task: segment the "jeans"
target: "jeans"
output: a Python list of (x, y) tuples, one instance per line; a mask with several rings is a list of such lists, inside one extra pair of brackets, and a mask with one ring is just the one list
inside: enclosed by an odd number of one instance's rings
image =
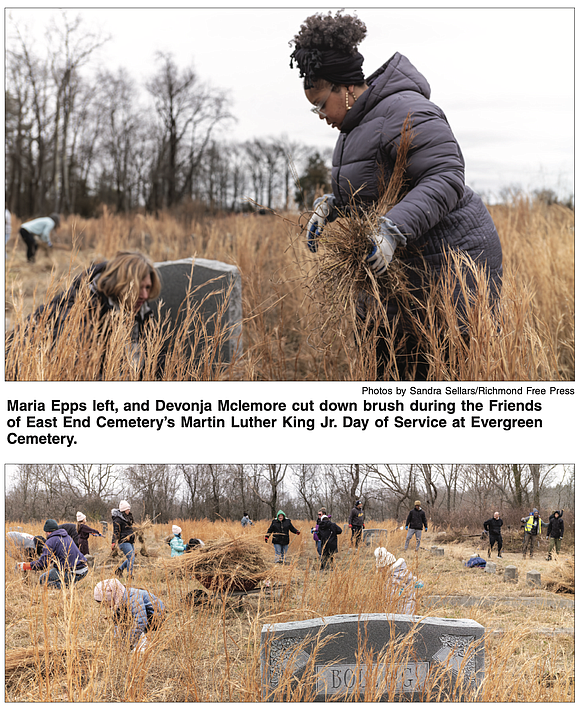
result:
[(42, 584), (46, 583), (49, 588), (61, 589), (63, 581), (66, 587), (79, 581), (86, 577), (88, 573), (88, 566), (78, 571), (80, 573), (75, 573), (68, 570), (60, 571), (53, 567), (47, 572), (41, 575), (39, 579), (39, 583)]
[(128, 570), (128, 575), (131, 576), (133, 575), (133, 567), (135, 555), (134, 549), (134, 545), (130, 543), (126, 542), (122, 542), (118, 544), (119, 548), (126, 557), (125, 561), (121, 564), (118, 570), (122, 572), (126, 569)]
[(284, 563), (286, 554), (289, 545), (283, 545), (274, 543), (275, 557), (275, 563)]
[(316, 540), (315, 542), (317, 551), (319, 558), (321, 557), (322, 551), (322, 541), (320, 540)]
[(421, 529), (412, 529), (410, 528), (407, 532), (406, 540), (405, 542), (404, 549), (407, 550), (411, 538), (414, 534), (416, 537), (416, 546), (415, 550), (418, 550), (420, 546), (422, 531)]

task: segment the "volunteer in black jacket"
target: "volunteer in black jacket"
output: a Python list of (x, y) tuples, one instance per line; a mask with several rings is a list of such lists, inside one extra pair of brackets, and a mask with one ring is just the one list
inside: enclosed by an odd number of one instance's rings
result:
[(557, 510), (550, 516), (547, 531), (547, 539), (549, 539), (549, 547), (547, 560), (552, 560), (552, 552), (555, 546), (556, 550), (556, 554), (559, 554), (561, 549), (561, 543), (564, 531), (564, 525), (561, 512)]
[(414, 534), (416, 537), (416, 547), (415, 551), (418, 551), (420, 545), (423, 526), (426, 532), (427, 530), (427, 521), (426, 516), (421, 507), (421, 502), (416, 499), (414, 508), (409, 513), (406, 522), (406, 526), (407, 534), (404, 549), (407, 550), (411, 538)]
[(288, 546), (290, 541), (289, 532), (300, 535), (300, 531), (295, 528), (282, 510), (279, 510), (276, 517), (270, 525), (265, 536), (265, 541), (268, 542), (269, 536), (272, 533), (272, 541), (275, 551), (275, 563), (284, 563)]
[(489, 538), (488, 557), (491, 557), (491, 551), (496, 543), (497, 541), (498, 553), (498, 558), (502, 558), (501, 550), (503, 545), (503, 542), (501, 534), (501, 528), (503, 524), (503, 521), (500, 517), (499, 512), (495, 511), (493, 517), (484, 522), (483, 526), (485, 531), (488, 532)]
[(364, 522), (365, 514), (362, 508), (362, 501), (357, 500), (349, 516), (348, 524), (351, 529), (351, 545), (353, 540), (356, 548), (359, 544), (362, 537), (362, 531), (365, 526)]
[(318, 527), (317, 533), (322, 543), (321, 564), (321, 571), (327, 569), (332, 569), (333, 559), (338, 550), (337, 536), (342, 533), (341, 527), (331, 521), (327, 515), (322, 515)]

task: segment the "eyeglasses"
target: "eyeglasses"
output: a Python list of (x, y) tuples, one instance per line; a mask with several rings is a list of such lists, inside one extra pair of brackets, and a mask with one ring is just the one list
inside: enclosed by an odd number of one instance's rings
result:
[(324, 111), (324, 107), (330, 96), (334, 87), (335, 86), (331, 86), (330, 90), (324, 100), (309, 110), (316, 115), (324, 117), (327, 115)]

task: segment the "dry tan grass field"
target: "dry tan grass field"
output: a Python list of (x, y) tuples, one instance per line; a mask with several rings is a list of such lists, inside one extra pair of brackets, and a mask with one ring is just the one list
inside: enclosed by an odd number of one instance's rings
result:
[[(234, 263), (241, 271), (243, 291), (243, 355), (234, 363), (193, 368), (185, 361), (166, 368), (164, 379), (311, 380), (374, 380), (375, 371), (371, 345), (355, 346), (355, 327), (351, 314), (328, 302), (317, 287), (318, 260), (308, 252), (300, 225), (305, 223), (306, 215), (233, 215), (216, 218), (201, 217), (184, 209), (174, 214), (120, 216), (104, 211), (99, 219), (85, 220), (72, 215), (63, 221), (52, 251), (39, 250), (35, 264), (27, 264), (16, 221), (6, 252), (6, 329), (21, 324), (34, 308), (63, 289), (92, 262), (113, 256), (118, 249), (138, 249), (157, 262), (195, 256)], [(425, 337), (431, 341), (432, 379), (471, 381), (574, 380), (574, 226), (572, 210), (559, 205), (548, 206), (520, 195), (507, 205), (497, 205), (490, 208), (502, 242), (504, 254), (504, 281), (498, 322), (477, 303), (470, 316), (471, 339), (468, 351), (452, 323), (446, 345), (454, 355), (446, 362), (435, 334), (427, 332)], [(22, 342), (6, 365), (9, 379), (58, 380), (66, 370), (69, 379), (90, 379), (93, 375), (85, 363), (62, 347), (50, 348), (38, 341), (32, 345)], [(104, 378), (123, 379), (131, 376), (112, 365)], [(454, 323), (453, 307), (441, 304), (450, 322)], [(41, 367), (36, 353), (44, 346)], [(153, 368), (144, 377), (154, 376)]]
[[(143, 543), (136, 543), (137, 564), (132, 585), (153, 591), (166, 605), (167, 617), (163, 626), (151, 636), (149, 648), (142, 654), (131, 653), (126, 645), (114, 638), (106, 610), (92, 600), (94, 584), (111, 576), (119, 560), (110, 558), (110, 540), (92, 537), (89, 541), (96, 565), (76, 587), (63, 591), (40, 589), (36, 572), (16, 572), (14, 559), (6, 557), (6, 701), (87, 702), (261, 701), (260, 634), (263, 624), (313, 618), (326, 615), (391, 612), (385, 601), (384, 580), (376, 572), (373, 546), (351, 550), (347, 534), (342, 534), (334, 571), (320, 572), (308, 521), (293, 520), (303, 534), (292, 538), (287, 566), (273, 565), (274, 550), (262, 540), (269, 521), (264, 520), (243, 531), (239, 523), (178, 520), (184, 540), (194, 536), (205, 540), (238, 537), (244, 542), (260, 544), (264, 561), (271, 566), (270, 586), (262, 580), (260, 592), (237, 599), (217, 596), (199, 605), (187, 605), (186, 593), (203, 587), (189, 574), (177, 572), (165, 540), (172, 525), (153, 525), (144, 532)], [(423, 535), (421, 551), (403, 553), (404, 531), (392, 531), (394, 523), (376, 524), (369, 520), (367, 526), (389, 529), (388, 547), (397, 557), (404, 554), (410, 568), (425, 585), (418, 592), (418, 615), (473, 619), (485, 627), (485, 678), (475, 699), (480, 702), (574, 702), (574, 610), (569, 608), (536, 607), (532, 599), (573, 599), (574, 549), (567, 542), (558, 560), (546, 561), (546, 542), (532, 560), (523, 560), (519, 551), (520, 538), (509, 541), (496, 575), (465, 567), (462, 562), (478, 550), (485, 557), (480, 540), (445, 544), (443, 530), (431, 529)], [(460, 594), (489, 601), (471, 608), (454, 605), (451, 600)], [(502, 573), (507, 564), (516, 564), (520, 576), (517, 584), (504, 583)], [(543, 587), (531, 589), (525, 582), (527, 570), (540, 570)], [(445, 546), (445, 557), (434, 557), (429, 550), (433, 544)], [(41, 523), (26, 526), (24, 531), (42, 535)], [(568, 593), (553, 592), (563, 582), (568, 583)], [(518, 599), (515, 606), (501, 601), (507, 597)], [(432, 596), (442, 597), (435, 606), (429, 603)], [(286, 689), (285, 700), (298, 700)]]

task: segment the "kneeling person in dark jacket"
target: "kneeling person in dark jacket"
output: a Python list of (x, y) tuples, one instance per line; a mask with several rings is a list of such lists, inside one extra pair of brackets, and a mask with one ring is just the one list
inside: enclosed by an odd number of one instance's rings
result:
[(44, 531), (48, 533), (42, 554), (38, 560), (29, 562), (23, 562), (19, 564), (21, 569), (38, 571), (46, 569), (52, 565), (49, 571), (43, 574), (38, 581), (42, 584), (46, 583), (47, 587), (60, 589), (63, 582), (66, 587), (85, 578), (88, 572), (88, 567), (86, 559), (74, 542), (64, 529), (59, 529), (57, 522), (50, 518), (44, 525)]
[(322, 515), (317, 532), (322, 544), (321, 563), (321, 570), (332, 569), (333, 559), (338, 550), (338, 544), (337, 539), (338, 535), (342, 533), (342, 528), (330, 520), (328, 516)]

